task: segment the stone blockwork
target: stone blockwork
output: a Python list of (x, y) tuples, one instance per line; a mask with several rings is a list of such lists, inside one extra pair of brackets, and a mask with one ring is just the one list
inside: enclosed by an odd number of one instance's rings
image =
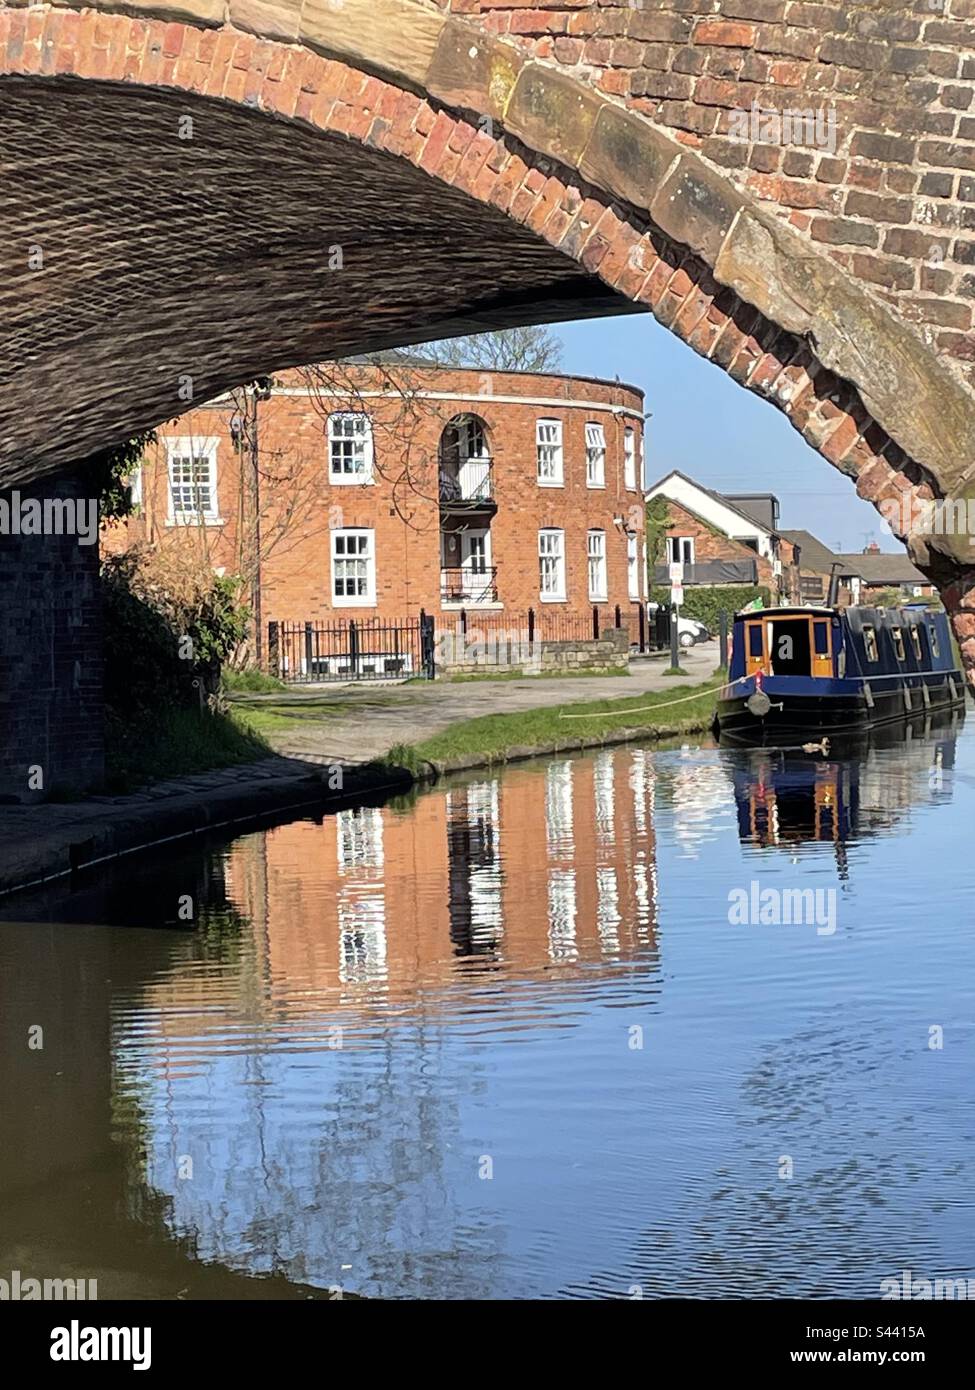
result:
[[(102, 715), (101, 609), (98, 580), (98, 544), (79, 544), (75, 534), (17, 535), (0, 533), (0, 599), (4, 618), (0, 629), (0, 800), (28, 802), (61, 792), (77, 792), (99, 785), (104, 774), (104, 741)], [(83, 494), (79, 484), (69, 477), (31, 488), (30, 497), (43, 505), (48, 498), (69, 502)], [(11, 494), (1, 494), (0, 505), (10, 505)]]
[[(923, 126), (910, 163), (953, 179), (943, 207), (963, 211), (967, 129), (961, 112), (967, 59), (944, 91), (880, 61), (852, 65), (858, 39), (841, 37), (840, 14), (827, 6), (808, 32), (814, 54), (767, 51), (760, 20), (730, 12), (750, 1), (665, 5), (462, 3), (455, 14), (429, 0), (180, 0), (179, 5), (127, 0), (103, 0), (91, 8), (0, 7), (5, 182), (0, 189), (0, 309), (8, 324), (7, 365), (0, 368), (0, 464), (8, 480), (56, 470), (83, 453), (185, 409), (187, 378), (198, 399), (255, 373), (339, 353), (519, 321), (644, 306), (691, 346), (783, 410), (811, 445), (856, 480), (860, 494), (877, 503), (908, 493), (960, 497), (975, 489), (975, 396), (948, 344), (932, 342), (908, 299), (967, 300), (956, 285), (921, 288), (926, 248), (886, 240), (890, 230), (916, 231), (914, 194), (891, 187), (879, 146), (852, 139), (875, 133), (862, 87), (875, 80), (876, 121), (958, 122), (949, 136)], [(718, 131), (686, 129), (666, 101), (702, 110), (700, 78), (750, 94), (744, 72), (770, 61), (758, 88), (803, 92), (771, 77), (773, 61), (837, 70), (836, 95), (850, 95), (844, 179), (832, 186), (782, 152), (780, 170), (729, 166)], [(914, 266), (918, 283), (897, 291), (857, 272), (851, 247), (813, 237), (814, 224), (832, 218), (876, 228), (877, 243), (858, 252)], [(672, 23), (665, 73), (704, 64), (685, 98), (615, 90), (627, 72), (642, 72), (654, 39), (629, 26)], [(955, 597), (975, 588), (975, 553), (969, 536), (912, 540), (913, 558)], [(842, 208), (794, 208), (786, 198), (802, 182), (843, 191)], [(569, 34), (570, 20), (627, 21), (618, 36)], [(915, 50), (954, 52), (957, 45), (925, 21)], [(881, 168), (881, 187), (856, 186), (854, 169)], [(884, 203), (910, 203), (908, 221), (886, 224)], [(328, 274), (328, 250), (338, 244), (346, 254), (343, 277)], [(611, 46), (581, 52), (554, 43), (582, 38)], [(947, 257), (956, 267), (965, 229), (959, 224)], [(535, 31), (515, 29), (533, 14), (547, 18)], [(786, 3), (781, 33), (792, 43)]]
[(531, 675), (579, 674), (593, 671), (620, 672), (628, 670), (631, 637), (627, 628), (604, 629), (599, 638), (561, 641), (549, 640), (505, 644), (487, 640), (480, 647), (469, 641), (453, 644), (447, 634), (438, 644), (436, 666), (438, 675), (449, 676), (515, 672)]
[[(975, 92), (975, 0), (861, 0), (844, 4), (803, 0), (609, 0), (582, 4), (556, 0), (443, 0), (460, 13), (648, 116), (790, 223), (909, 322), (971, 382), (975, 377)], [(755, 140), (774, 126), (739, 126), (736, 115), (754, 105), (766, 112), (800, 111), (820, 115), (820, 142), (809, 145)]]

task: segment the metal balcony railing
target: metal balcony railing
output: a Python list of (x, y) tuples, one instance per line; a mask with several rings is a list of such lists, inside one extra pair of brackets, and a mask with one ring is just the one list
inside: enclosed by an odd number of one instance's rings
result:
[(489, 458), (469, 459), (455, 471), (441, 466), (439, 474), (439, 498), (441, 503), (456, 508), (460, 507), (473, 509), (492, 502), (492, 475), (493, 461)]
[(441, 568), (441, 599), (442, 603), (475, 605), (498, 602), (497, 575), (497, 566), (487, 566), (477, 570), (467, 567)]

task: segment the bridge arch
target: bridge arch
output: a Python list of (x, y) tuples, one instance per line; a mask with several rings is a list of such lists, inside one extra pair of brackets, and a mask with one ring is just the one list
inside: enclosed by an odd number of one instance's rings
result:
[[(878, 505), (902, 498), (966, 495), (975, 400), (930, 348), (866, 289), (679, 141), (620, 103), (427, 0), (110, 0), (85, 7), (0, 6), (0, 93), (8, 175), (0, 192), (5, 268), (0, 304), (7, 327), (0, 399), (0, 476), (7, 485), (51, 474), (242, 379), (308, 360), (520, 322), (643, 309), (749, 389), (774, 403), (827, 460), (855, 479), (859, 494)], [(943, 589), (969, 668), (975, 667), (975, 558), (967, 535), (909, 539), (912, 555)]]

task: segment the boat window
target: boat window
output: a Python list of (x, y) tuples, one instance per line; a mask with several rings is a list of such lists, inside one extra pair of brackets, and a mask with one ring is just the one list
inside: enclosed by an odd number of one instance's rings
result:
[(919, 630), (917, 626), (912, 626), (910, 630), (912, 642), (916, 658), (919, 662), (923, 661), (923, 657)]
[(761, 658), (763, 654), (763, 637), (761, 624), (756, 623), (749, 626), (749, 656)]
[(823, 622), (816, 622), (814, 625), (814, 651), (816, 655), (827, 655), (829, 650), (829, 636), (827, 623)]
[(865, 624), (863, 627), (863, 634), (866, 659), (871, 662), (876, 662), (878, 659), (878, 650), (875, 631), (872, 625)]
[(940, 654), (937, 633), (933, 625), (928, 627), (932, 653), (934, 657), (939, 657)]
[(899, 662), (904, 662), (905, 658), (905, 653), (902, 630), (897, 627), (892, 627), (891, 631), (896, 657)]

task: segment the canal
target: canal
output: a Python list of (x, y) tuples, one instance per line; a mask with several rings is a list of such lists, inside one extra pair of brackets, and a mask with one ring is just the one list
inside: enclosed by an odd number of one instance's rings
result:
[(719, 750), (705, 741), (663, 750), (634, 746), (469, 775), (408, 798), (127, 860), (67, 887), (7, 900), (0, 925), (1, 1056), (0, 1273), (97, 1278), (99, 1297), (366, 1296), (417, 1298), (734, 1296), (879, 1297), (884, 1278), (975, 1276), (973, 1192), (975, 987), (971, 828), (975, 821), (975, 720), (893, 737), (846, 760)]

